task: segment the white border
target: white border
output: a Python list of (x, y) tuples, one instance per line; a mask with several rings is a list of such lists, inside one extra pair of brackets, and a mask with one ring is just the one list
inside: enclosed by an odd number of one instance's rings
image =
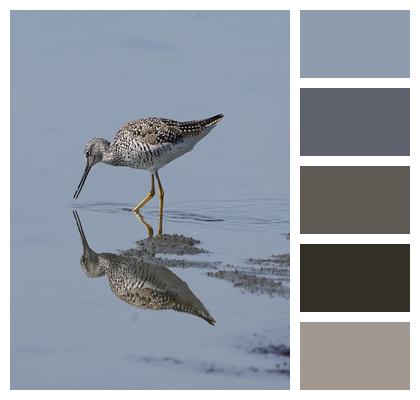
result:
[[(335, 0), (289, 0), (231, 1), (227, 0), (185, 1), (158, 0), (150, 1), (129, 0), (109, 1), (89, 0), (27, 1), (1, 1), (0, 6), (1, 13), (0, 26), (1, 34), (0, 38), (3, 54), (1, 69), (2, 104), (3, 144), (10, 148), (9, 131), (10, 102), (9, 69), (10, 40), (9, 13), (10, 9), (67, 10), (75, 9), (84, 10), (106, 9), (133, 10), (137, 9), (166, 10), (177, 9), (228, 10), (233, 9), (246, 10), (290, 10), (291, 24), (291, 78), (290, 82), (291, 114), (291, 145), (290, 169), (291, 179), (291, 309), (291, 391), (218, 391), (216, 395), (222, 398), (234, 397), (249, 399), (259, 396), (272, 399), (309, 397), (315, 399), (334, 399), (338, 396), (343, 399), (358, 397), (389, 399), (418, 397), (419, 393), (417, 382), (420, 375), (418, 338), (419, 334), (418, 323), (419, 319), (418, 270), (420, 262), (418, 243), (420, 216), (415, 205), (420, 204), (418, 185), (420, 181), (418, 161), (420, 128), (417, 115), (419, 111), (418, 81), (416, 77), (418, 69), (419, 46), (413, 39), (420, 37), (418, 26), (420, 22), (417, 12), (417, 1), (401, 0), (344, 0), (339, 2)], [(411, 242), (411, 256), (413, 268), (411, 270), (411, 313), (405, 320), (411, 320), (412, 352), (411, 370), (412, 382), (410, 391), (299, 391), (299, 321), (313, 318), (299, 313), (299, 239), (303, 244), (307, 239), (313, 244), (315, 239), (307, 235), (299, 236), (299, 165), (310, 161), (299, 158), (299, 87), (317, 87), (323, 80), (299, 79), (299, 9), (329, 9), (334, 10), (369, 9), (407, 9), (411, 10), (411, 78), (389, 82), (383, 87), (411, 87), (411, 107), (412, 111), (411, 134), (411, 161), (401, 160), (401, 165), (411, 165), (411, 237), (401, 237), (402, 243)], [(63, 398), (100, 396), (105, 399), (117, 396), (131, 397), (146, 396), (150, 398), (161, 398), (168, 396), (175, 399), (194, 399), (198, 396), (205, 398), (213, 397), (214, 393), (207, 391), (172, 391), (168, 393), (161, 391), (102, 391), (95, 393), (88, 391), (59, 391), (9, 391), (9, 323), (1, 332), (2, 353), (1, 394), (2, 398), (17, 398), (29, 396), (33, 398), (54, 398), (58, 395)], [(9, 309), (10, 289), (9, 285), (10, 241), (9, 228), (4, 227), (2, 234), (2, 252), (5, 256), (5, 263), (2, 278), (2, 307), (4, 320), (10, 321)], [(10, 189), (10, 155), (6, 152), (1, 159), (2, 180)], [(348, 87), (357, 81), (335, 78), (320, 86), (327, 87)], [(10, 225), (10, 207), (9, 196), (2, 196), (2, 218)], [(357, 87), (382, 87), (382, 79), (359, 80)], [(374, 243), (395, 242), (396, 238), (385, 235), (368, 235)], [(381, 313), (382, 320), (392, 320), (392, 313)], [(326, 235), (318, 240), (330, 243), (332, 239)], [(349, 315), (334, 314), (334, 319), (348, 318)], [(350, 244), (350, 238), (340, 234), (341, 239)], [(318, 314), (313, 317), (326, 320), (327, 316)], [(358, 320), (362, 320), (362, 314), (353, 316)], [(328, 160), (324, 160), (322, 165), (328, 165)], [(365, 240), (359, 235), (357, 240)]]
[(300, 156), (300, 165), (303, 166), (410, 166), (410, 156), (371, 156), (367, 157), (363, 156)]
[(410, 78), (300, 78), (300, 88), (410, 88)]
[(300, 304), (299, 300), (300, 292), (300, 275), (299, 271), (300, 249), (299, 244), (300, 222), (300, 168), (299, 164), (300, 142), (300, 33), (300, 11), (297, 7), (290, 10), (290, 126), (290, 261), (290, 291), (294, 293), (290, 298), (290, 390), (295, 390), (299, 388), (300, 343), (300, 331), (299, 318)]
[[(410, 105), (411, 109), (410, 157), (332, 157), (324, 156), (318, 157), (300, 156), (300, 148), (295, 152), (291, 150), (291, 181), (298, 181), (292, 173), (298, 173), (296, 165), (307, 166), (337, 165), (360, 166), (410, 166), (411, 182), (410, 205), (411, 219), (411, 231), (409, 235), (298, 235), (300, 243), (328, 244), (333, 243), (411, 243), (411, 265), (419, 265), (417, 250), (414, 245), (414, 238), (418, 232), (418, 214), (414, 206), (418, 204), (418, 174), (415, 156), (418, 152), (418, 141), (414, 136), (418, 137), (418, 127), (417, 115), (414, 110), (418, 110), (417, 102), (418, 90), (416, 82), (418, 51), (413, 44), (419, 22), (417, 14), (413, 7), (405, 8), (403, 2), (396, 2), (398, 9), (410, 9), (411, 31), (411, 59), (410, 78), (397, 79), (393, 78), (380, 79), (376, 78), (365, 78), (361, 79), (347, 78), (316, 79), (300, 78), (297, 83), (291, 82), (292, 87), (309, 88), (396, 88), (401, 87), (410, 88), (411, 101)], [(419, 369), (418, 364), (418, 345), (413, 339), (418, 337), (418, 330), (415, 321), (418, 321), (418, 292), (415, 288), (416, 276), (416, 271), (411, 267), (411, 313), (299, 313), (299, 320), (307, 322), (344, 322), (348, 321), (373, 322), (411, 322), (411, 390), (406, 392), (398, 391), (398, 396), (413, 396), (418, 390)], [(297, 282), (292, 282), (291, 287), (293, 294), (294, 301), (298, 303), (300, 296), (300, 287), (297, 286)], [(300, 225), (299, 215), (297, 215), (295, 207), (291, 216), (291, 225)], [(379, 391), (366, 392), (366, 396), (372, 396), (372, 393), (381, 393), (382, 398), (390, 392)], [(299, 268), (298, 253), (292, 264), (292, 268)], [(299, 146), (299, 134), (292, 138), (295, 143), (294, 150)], [(380, 6), (371, 9), (385, 9), (389, 2), (381, 2)], [(352, 5), (343, 9), (359, 9), (357, 2), (352, 2)], [(309, 7), (306, 9), (321, 9), (317, 5), (325, 2), (316, 2), (317, 7)], [(297, 253), (298, 246), (295, 241), (293, 245)], [(300, 199), (296, 198), (295, 204), (298, 204)], [(298, 116), (292, 116), (292, 120)]]

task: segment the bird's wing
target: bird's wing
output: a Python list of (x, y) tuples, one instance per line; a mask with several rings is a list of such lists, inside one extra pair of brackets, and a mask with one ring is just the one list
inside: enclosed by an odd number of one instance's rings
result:
[(154, 117), (145, 118), (129, 122), (122, 126), (117, 134), (128, 133), (132, 135), (138, 136), (141, 141), (150, 145), (173, 144), (178, 144), (187, 138), (197, 136), (203, 133), (205, 129), (213, 126), (223, 118), (223, 115), (219, 114), (219, 115), (203, 120), (199, 120), (180, 122), (174, 120)]
[(129, 122), (121, 127), (117, 135), (128, 134), (132, 135), (138, 138), (141, 142), (146, 143), (151, 146), (155, 145), (170, 144), (176, 144), (182, 141), (186, 136), (186, 129), (180, 126), (180, 123), (176, 121), (158, 118), (145, 118)]

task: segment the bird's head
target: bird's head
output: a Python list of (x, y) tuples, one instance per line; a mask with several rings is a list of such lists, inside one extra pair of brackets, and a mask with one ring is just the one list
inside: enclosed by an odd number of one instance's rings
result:
[(87, 177), (91, 168), (96, 164), (102, 161), (105, 153), (108, 149), (110, 144), (106, 139), (102, 138), (94, 138), (89, 140), (85, 147), (84, 153), (86, 158), (86, 166), (83, 175), (75, 193), (73, 198), (77, 199), (81, 191)]
[(98, 257), (96, 253), (94, 253), (91, 249), (91, 252), (88, 252), (86, 256), (84, 251), (84, 253), (81, 257), (80, 262), (82, 269), (88, 277), (93, 278), (104, 276), (105, 272), (104, 270), (98, 262)]
[(80, 219), (77, 212), (73, 210), (73, 215), (75, 219), (82, 243), (83, 249), (83, 253), (80, 259), (80, 262), (82, 269), (88, 277), (93, 278), (104, 276), (105, 272), (101, 265), (100, 265), (98, 253), (90, 248), (83, 230)]

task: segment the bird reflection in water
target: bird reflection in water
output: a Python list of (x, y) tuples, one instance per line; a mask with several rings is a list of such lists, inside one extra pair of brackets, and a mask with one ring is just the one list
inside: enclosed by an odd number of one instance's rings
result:
[(74, 216), (83, 246), (83, 253), (80, 260), (82, 268), (88, 277), (95, 278), (107, 275), (111, 289), (120, 299), (127, 303), (140, 308), (155, 310), (169, 309), (194, 315), (203, 319), (213, 326), (216, 321), (205, 307), (189, 288), (187, 284), (167, 268), (146, 258), (128, 256), (111, 253), (97, 253), (90, 248), (83, 230), (81, 222), (77, 212), (73, 211)]
[[(149, 238), (153, 238), (154, 232), (152, 226), (148, 223), (140, 212), (136, 212), (135, 215), (136, 217), (146, 229)], [(159, 214), (159, 220), (158, 235), (161, 236), (163, 232), (163, 224), (162, 222), (163, 216), (161, 211)]]

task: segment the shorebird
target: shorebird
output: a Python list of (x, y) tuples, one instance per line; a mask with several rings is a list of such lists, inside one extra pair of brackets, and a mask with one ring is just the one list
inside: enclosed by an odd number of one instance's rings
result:
[(165, 165), (184, 154), (192, 150), (196, 143), (207, 135), (224, 116), (220, 114), (206, 119), (182, 122), (162, 118), (150, 117), (128, 122), (120, 128), (112, 142), (100, 137), (90, 139), (85, 148), (86, 165), (83, 175), (73, 198), (77, 199), (93, 165), (102, 162), (115, 166), (123, 166), (148, 170), (151, 174), (151, 188), (146, 197), (133, 208), (133, 212), (137, 212), (155, 196), (155, 176), (159, 187), (160, 205), (160, 216), (163, 213), (164, 190), (157, 171)]
[(83, 251), (80, 261), (83, 270), (88, 277), (93, 278), (107, 276), (112, 292), (123, 301), (139, 308), (158, 310), (170, 309), (181, 312), (188, 313), (201, 318), (213, 326), (216, 322), (202, 303), (194, 294), (183, 280), (164, 266), (143, 258), (133, 257), (111, 253), (98, 253), (90, 248), (77, 212), (73, 211), (74, 218), (82, 241)]

